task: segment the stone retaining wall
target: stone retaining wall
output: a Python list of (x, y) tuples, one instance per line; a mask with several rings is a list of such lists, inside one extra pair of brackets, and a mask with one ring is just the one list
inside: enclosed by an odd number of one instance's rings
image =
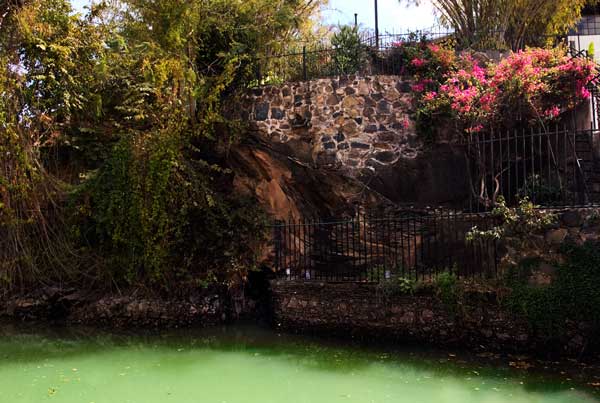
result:
[(501, 256), (500, 273), (527, 260), (531, 272), (529, 276), (529, 285), (537, 287), (549, 286), (555, 280), (558, 268), (565, 260), (562, 249), (565, 242), (581, 245), (587, 242), (600, 242), (600, 208), (566, 208), (546, 210), (546, 212), (555, 216), (555, 221), (548, 229), (534, 233), (530, 233), (525, 237), (508, 233), (499, 246)]
[(427, 343), (446, 346), (499, 350), (505, 352), (517, 352), (534, 351), (579, 354), (588, 340), (585, 331), (574, 325), (569, 332), (568, 340), (550, 342), (540, 335), (534, 333), (523, 318), (515, 317), (503, 309), (495, 292), (488, 290), (466, 290), (460, 306), (451, 307), (445, 304), (437, 297), (433, 288), (421, 291), (414, 295), (384, 296), (377, 285), (354, 283), (307, 283), (278, 280), (271, 283), (275, 326), (289, 331), (332, 335), (370, 340)]
[[(416, 132), (414, 117), (414, 98), (411, 77), (375, 75), (371, 76), (346, 76), (285, 84), (252, 89), (236, 103), (228, 104), (228, 115), (248, 123), (250, 130), (249, 136), (256, 139), (256, 143), (268, 150), (270, 157), (282, 158), (298, 167), (315, 172), (322, 176), (343, 178), (344, 183), (358, 184), (360, 190), (351, 192), (357, 195), (381, 196), (394, 203), (426, 205), (462, 206), (470, 192), (468, 170), (463, 148), (446, 140), (426, 146)], [(295, 183), (309, 183), (311, 175), (305, 175)], [(339, 189), (318, 189), (328, 199), (328, 194)], [(261, 183), (254, 186), (245, 186), (250, 192)], [(267, 186), (276, 187), (276, 183), (270, 182)], [(320, 187), (317, 182), (310, 187)], [(259, 199), (265, 198), (256, 192)]]
[(321, 168), (360, 168), (393, 165), (400, 157), (414, 159), (421, 148), (410, 115), (412, 107), (411, 83), (399, 76), (373, 76), (367, 77), (343, 76), (335, 78), (316, 80), (255, 89), (245, 99), (239, 112), (243, 120), (251, 122), (252, 128), (271, 143), (292, 143), (297, 153)]
[(230, 296), (218, 290), (192, 295), (187, 298), (175, 298), (169, 299), (140, 297), (134, 292), (127, 295), (114, 295), (90, 296), (71, 290), (48, 288), (29, 295), (0, 299), (0, 318), (24, 321), (56, 322), (116, 328), (124, 328), (204, 326), (220, 324), (232, 319), (232, 302)]

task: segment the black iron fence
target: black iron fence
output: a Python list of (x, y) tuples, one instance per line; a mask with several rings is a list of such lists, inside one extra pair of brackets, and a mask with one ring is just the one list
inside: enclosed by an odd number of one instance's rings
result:
[(575, 130), (556, 127), (548, 130), (519, 130), (504, 132), (474, 134), (467, 139), (465, 145), (471, 180), (471, 211), (482, 211), (491, 208), (499, 196), (503, 196), (511, 206), (526, 196), (537, 205), (557, 207), (600, 204), (600, 188), (599, 133), (593, 130)]
[[(456, 42), (454, 32), (445, 30), (433, 30), (402, 33), (388, 33), (377, 36), (364, 34), (361, 38), (360, 45), (349, 48), (335, 47), (325, 43), (297, 49), (288, 53), (270, 56), (255, 61), (256, 79), (253, 86), (279, 84), (284, 82), (305, 81), (314, 79), (354, 74), (365, 75), (388, 74), (399, 75), (403, 74), (404, 66), (401, 58), (395, 58), (393, 52), (398, 49), (400, 44), (421, 43), (443, 43), (460, 51), (460, 45)], [(547, 37), (556, 47), (560, 44), (568, 45), (573, 52), (588, 55), (586, 50), (579, 50), (576, 46), (572, 36)]]
[(335, 47), (325, 43), (314, 45), (309, 47), (305, 46), (285, 54), (275, 55), (256, 60), (256, 79), (253, 85), (265, 85), (280, 84), (284, 82), (305, 81), (314, 79), (346, 75), (370, 75), (385, 74), (398, 75), (403, 74), (403, 66), (401, 58), (394, 57), (393, 52), (400, 44), (451, 41), (454, 34), (449, 31), (421, 31), (397, 34), (393, 33), (376, 36), (362, 35), (359, 46), (347, 47)]
[(295, 52), (282, 55), (273, 56), (257, 61), (256, 68), (256, 81), (252, 84), (259, 85), (277, 85), (285, 82), (306, 81), (315, 79), (347, 75), (402, 74), (403, 66), (400, 59), (389, 58), (389, 54), (394, 48), (376, 50), (365, 47), (345, 48), (338, 48), (321, 46), (314, 48), (303, 48)]
[(467, 234), (475, 227), (481, 230), (488, 230), (497, 224), (497, 220), (489, 214), (477, 214), (446, 210), (405, 210), (381, 215), (359, 215), (352, 218), (341, 219), (280, 222), (274, 225), (275, 265), (278, 274), (290, 280), (352, 282), (378, 282), (395, 278), (402, 278), (421, 281), (431, 280), (441, 273), (448, 272), (462, 278), (492, 278), (496, 276), (497, 266), (497, 249), (496, 240), (491, 238), (468, 240)]

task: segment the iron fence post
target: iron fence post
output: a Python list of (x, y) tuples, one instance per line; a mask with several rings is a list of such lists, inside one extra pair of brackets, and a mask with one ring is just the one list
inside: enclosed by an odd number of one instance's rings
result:
[(281, 270), (282, 242), (282, 238), (281, 233), (283, 225), (283, 221), (275, 220), (273, 227), (273, 233), (274, 249), (275, 247), (274, 254), (275, 254), (274, 258), (275, 262), (274, 261), (275, 271), (278, 276)]
[(259, 85), (260, 85), (262, 80), (261, 67), (261, 61), (259, 58), (256, 63), (255, 74), (256, 72), (256, 79)]
[(304, 81), (307, 81), (307, 70), (306, 57), (307, 53), (306, 50), (306, 46), (303, 46), (303, 51), (302, 55), (303, 59), (302, 63), (303, 65), (303, 77)]
[(375, 0), (375, 33), (376, 45), (376, 49), (379, 50), (379, 29), (378, 10), (378, 0)]

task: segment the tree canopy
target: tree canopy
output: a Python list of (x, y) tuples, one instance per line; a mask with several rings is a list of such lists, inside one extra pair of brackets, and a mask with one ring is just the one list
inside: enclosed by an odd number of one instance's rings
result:
[(0, 5), (0, 153), (4, 156), (0, 165), (0, 287), (9, 289), (37, 282), (87, 281), (98, 284), (158, 284), (161, 288), (225, 280), (240, 274), (241, 260), (249, 268), (254, 252), (245, 236), (260, 234), (260, 213), (252, 201), (231, 196), (232, 175), (226, 164), (227, 150), (243, 133), (240, 123), (225, 119), (220, 105), (253, 79), (255, 59), (284, 49), (313, 36), (315, 19), (324, 0), (116, 0), (96, 2), (84, 15), (75, 14), (68, 0), (5, 0)]
[[(578, 21), (581, 16), (582, 9), (586, 6), (597, 4), (597, 0), (432, 0), (433, 5), (437, 11), (441, 23), (455, 31), (458, 40), (463, 47), (480, 48), (507, 48), (515, 50), (528, 46), (541, 46), (558, 35), (563, 35)], [(420, 0), (400, 0), (404, 2), (420, 4)]]

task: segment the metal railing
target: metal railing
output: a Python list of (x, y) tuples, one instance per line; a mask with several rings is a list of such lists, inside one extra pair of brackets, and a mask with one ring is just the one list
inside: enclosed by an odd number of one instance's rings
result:
[(452, 39), (453, 32), (438, 30), (440, 31), (421, 31), (402, 33), (388, 33), (377, 36), (361, 35), (360, 46), (353, 48), (334, 47), (326, 43), (303, 47), (287, 53), (265, 57), (255, 61), (256, 79), (253, 84), (258, 85), (280, 84), (284, 82), (306, 81), (314, 79), (347, 75), (373, 75), (380, 74), (399, 75), (403, 74), (403, 66), (399, 58), (389, 57), (399, 44), (430, 42), (439, 42)]
[(498, 222), (491, 214), (477, 214), (446, 210), (402, 210), (381, 215), (358, 215), (353, 218), (280, 222), (273, 226), (273, 236), (275, 247), (275, 269), (279, 275), (290, 280), (341, 282), (377, 282), (397, 278), (425, 281), (432, 280), (441, 273), (448, 272), (462, 278), (494, 278), (497, 273), (497, 245), (494, 239), (467, 241), (467, 233), (474, 227), (483, 230), (491, 229)]
[(598, 159), (600, 134), (593, 130), (572, 130), (565, 127), (556, 127), (546, 130), (537, 130), (527, 129), (487, 133), (478, 133), (468, 137), (465, 142), (472, 192), (470, 206), (470, 211), (481, 211), (491, 208), (499, 196), (503, 196), (509, 205), (516, 205), (518, 200), (527, 197), (537, 205), (552, 207), (579, 206), (600, 204), (600, 165)]
[(347, 49), (322, 46), (310, 49), (305, 47), (296, 52), (273, 56), (257, 61), (255, 85), (262, 85), (281, 84), (285, 82), (293, 82), (340, 76), (355, 75), (372, 75), (383, 74), (398, 75), (403, 74), (403, 65), (400, 60), (388, 57), (392, 48), (376, 50), (366, 47)]

